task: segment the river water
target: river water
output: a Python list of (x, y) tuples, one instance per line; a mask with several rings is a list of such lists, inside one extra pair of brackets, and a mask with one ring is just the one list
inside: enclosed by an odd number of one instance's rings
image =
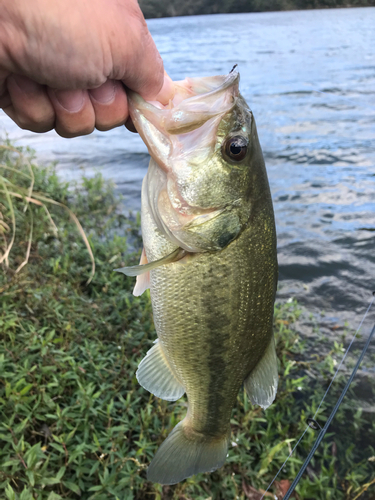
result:
[[(375, 8), (345, 9), (201, 16), (149, 20), (148, 24), (165, 62), (166, 69), (173, 79), (227, 73), (236, 62), (241, 78), (241, 90), (254, 113), (267, 166), (277, 222), (280, 281), (279, 298), (296, 297), (313, 314), (325, 309), (325, 322), (333, 329), (347, 320), (352, 328), (357, 326), (375, 287)], [(36, 134), (19, 130), (1, 111), (0, 118), (0, 135), (6, 133), (20, 145), (28, 145), (35, 149), (40, 162), (59, 161), (58, 171), (64, 179), (74, 179), (100, 171), (106, 178), (114, 180), (125, 199), (126, 209), (140, 210), (141, 181), (146, 172), (148, 161), (147, 150), (138, 136), (127, 131), (123, 127), (107, 132), (95, 132), (89, 136), (67, 140), (59, 137), (54, 133)]]

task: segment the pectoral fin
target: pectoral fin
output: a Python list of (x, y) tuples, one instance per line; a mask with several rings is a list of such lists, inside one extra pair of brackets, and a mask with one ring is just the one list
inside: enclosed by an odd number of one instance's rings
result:
[(141, 362), (136, 373), (137, 380), (144, 388), (159, 398), (169, 401), (175, 401), (182, 397), (185, 391), (184, 388), (178, 379), (163, 350), (159, 341), (157, 340), (155, 345), (147, 352), (146, 356)]
[(170, 254), (158, 260), (145, 264), (126, 267), (115, 269), (115, 271), (120, 272), (128, 276), (138, 276), (144, 273), (163, 265), (170, 263), (175, 262), (183, 258), (187, 253), (186, 251), (180, 248), (178, 248)]
[(265, 409), (270, 406), (276, 396), (278, 383), (278, 379), (277, 358), (274, 339), (273, 336), (262, 358), (244, 382), (244, 387), (251, 402), (260, 406)]

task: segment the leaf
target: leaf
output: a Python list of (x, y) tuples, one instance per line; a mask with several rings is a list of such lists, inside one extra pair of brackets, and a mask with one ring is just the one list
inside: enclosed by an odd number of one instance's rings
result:
[(29, 480), (31, 486), (34, 487), (35, 483), (35, 479), (34, 474), (31, 470), (26, 470), (26, 474)]
[(5, 489), (5, 492), (8, 500), (16, 500), (16, 496), (14, 491), (10, 484), (8, 484)]
[(87, 491), (99, 491), (103, 489), (103, 486), (101, 485), (97, 485), (99, 486), (94, 486), (88, 489), (90, 490)]
[(66, 469), (65, 465), (64, 467), (63, 465), (59, 470), (56, 476), (56, 480), (57, 478), (60, 482), (65, 473)]
[(43, 478), (41, 481), (42, 484), (46, 486), (51, 485), (57, 484), (60, 483), (60, 479), (56, 478)]
[(41, 448), (41, 444), (42, 443), (38, 442), (28, 450), (25, 454), (25, 458), (28, 468), (33, 469), (37, 464), (40, 460), (44, 460), (45, 459), (45, 455)]
[(29, 384), (23, 388), (20, 392), (19, 394), (22, 396), (28, 393), (33, 386), (33, 384)]
[(80, 496), (81, 494), (80, 488), (75, 483), (68, 481), (64, 481), (62, 482), (65, 487), (69, 489), (75, 493)]
[[(26, 457), (26, 461), (28, 468), (32, 468), (35, 464), (37, 461), (37, 452), (35, 446), (37, 445), (34, 445), (26, 454), (25, 459)], [(39, 447), (39, 442), (38, 445)]]
[(89, 477), (90, 476), (96, 472), (100, 465), (100, 461), (96, 461), (92, 467), (89, 473)]
[(50, 445), (53, 449), (54, 448), (62, 454), (66, 453), (65, 452), (64, 448), (62, 446), (55, 443), (50, 443)]
[(24, 490), (21, 493), (19, 500), (33, 500), (33, 497), (29, 490), (25, 487), (24, 486)]
[(93, 434), (93, 438), (96, 445), (99, 449), (101, 448), (98, 438), (94, 432)]
[(19, 460), (13, 459), (14, 460), (10, 460), (1, 464), (1, 467), (13, 466), (14, 465), (19, 465)]
[(62, 500), (62, 497), (59, 495), (53, 492), (51, 492), (48, 497), (47, 500)]
[(273, 459), (274, 456), (287, 444), (291, 442), (295, 441), (295, 439), (287, 439), (285, 440), (280, 442), (276, 445), (268, 452), (266, 457), (262, 460), (261, 467), (260, 472), (259, 470), (258, 476), (260, 476), (264, 474), (267, 470), (269, 465)]

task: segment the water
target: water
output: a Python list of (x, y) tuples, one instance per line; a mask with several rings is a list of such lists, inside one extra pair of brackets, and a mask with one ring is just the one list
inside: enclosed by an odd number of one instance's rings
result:
[[(346, 319), (352, 327), (357, 327), (375, 286), (375, 8), (291, 12), (220, 15), (150, 20), (148, 24), (165, 62), (166, 69), (173, 79), (227, 73), (236, 62), (241, 75), (241, 90), (254, 112), (267, 166), (276, 215), (280, 272), (280, 297), (296, 297), (313, 314), (325, 309), (327, 326), (343, 325)], [(59, 174), (66, 179), (78, 178), (82, 173), (81, 166), (88, 176), (99, 170), (106, 177), (114, 180), (125, 197), (126, 208), (139, 210), (141, 182), (148, 165), (147, 150), (139, 138), (122, 127), (105, 133), (97, 132), (85, 137), (67, 140), (59, 137), (53, 132), (36, 134), (18, 129), (4, 114), (0, 114), (0, 133), (5, 130), (19, 144), (33, 147), (42, 163), (57, 159)]]

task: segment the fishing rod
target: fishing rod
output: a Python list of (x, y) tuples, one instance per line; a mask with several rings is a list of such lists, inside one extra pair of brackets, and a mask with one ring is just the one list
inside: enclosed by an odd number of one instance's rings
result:
[(357, 329), (354, 334), (344, 355), (340, 362), (332, 379), (313, 417), (307, 419), (306, 423), (308, 424), (295, 445), (286, 459), (263, 494), (260, 500), (262, 500), (273, 484), (301, 442), (309, 428), (316, 430), (320, 429), (321, 431), (308, 457), (304, 463), (292, 484), (284, 497), (284, 500), (288, 500), (293, 492), (323, 438), (343, 399), (353, 379), (364, 356), (374, 334), (375, 324), (372, 331), (352, 373), (326, 424), (323, 429), (316, 420), (316, 417), (324, 401), (330, 390), (332, 385), (342, 366), (361, 328), (375, 301), (375, 290), (372, 294), (372, 299), (369, 304), (366, 311), (363, 316)]
[[(326, 433), (341, 403), (344, 398), (349, 387), (352, 382), (357, 371), (362, 361), (369, 346), (373, 336), (375, 332), (375, 325), (374, 325), (366, 343), (358, 360), (340, 396), (325, 425), (321, 430), (309, 454), (293, 482), (287, 492), (283, 498), (284, 500), (288, 500), (295, 489), (302, 476), (314, 455), (318, 447)], [(311, 424), (316, 423), (320, 427), (313, 419), (309, 419), (309, 426), (313, 428)]]

